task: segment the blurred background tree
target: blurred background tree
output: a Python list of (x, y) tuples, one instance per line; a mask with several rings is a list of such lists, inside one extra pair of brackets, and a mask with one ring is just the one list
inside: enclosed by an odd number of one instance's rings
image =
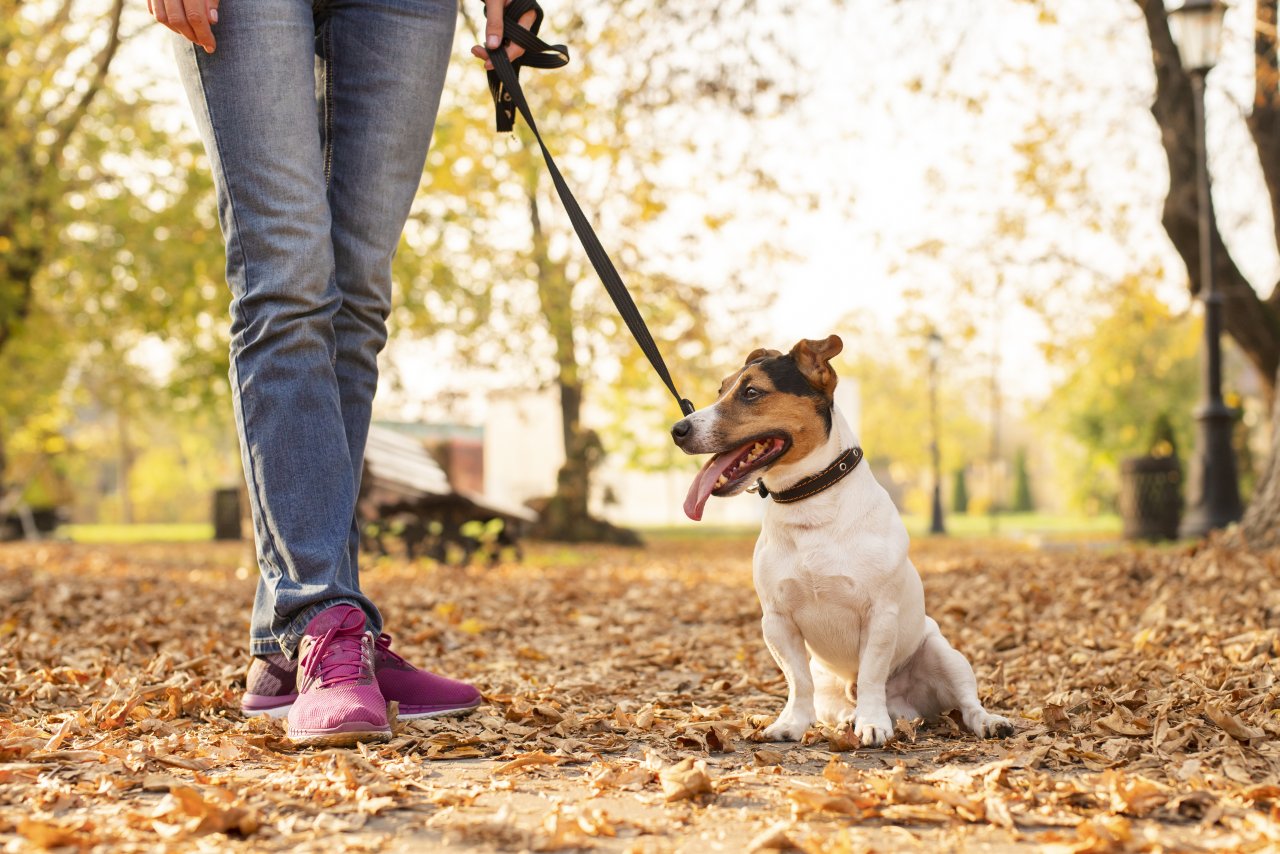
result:
[[(1196, 266), (1186, 235), (1189, 95), (1160, 4), (1114, 0), (1097, 6), (1009, 0), (981, 6), (945, 0), (932, 7), (854, 0), (857, 12), (820, 21), (856, 22), (836, 59), (854, 61), (861, 82), (847, 114), (826, 112), (808, 93), (829, 84), (831, 58), (798, 55), (793, 22), (832, 7), (826, 0), (735, 0), (727, 6), (611, 0), (587, 10), (549, 9), (545, 34), (574, 50), (568, 69), (524, 75), (526, 87), (551, 145), (646, 315), (686, 394), (705, 404), (722, 374), (758, 343), (776, 346), (772, 303), (807, 292), (804, 278), (778, 279), (807, 248), (794, 223), (837, 222), (852, 236), (831, 266), (811, 273), (850, 291), (900, 292), (898, 307), (834, 320), (824, 304), (805, 305), (806, 335), (840, 331), (850, 349), (840, 370), (861, 383), (864, 440), (913, 503), (930, 485), (922, 329), (938, 328), (949, 345), (942, 372), (942, 451), (956, 506), (1018, 505), (1018, 446), (1039, 503), (1107, 511), (1113, 504), (1116, 461), (1144, 451), (1153, 421), (1166, 412), (1176, 444), (1189, 449), (1197, 337), (1183, 265)], [(226, 294), (209, 178), (199, 148), (117, 57), (148, 24), (141, 8), (68, 0), (35, 6), (1, 1), (0, 128), (0, 462), (1, 504), (76, 489), (76, 504), (107, 518), (204, 513), (203, 504), (168, 500), (238, 474), (226, 385)], [(396, 261), (395, 342), (423, 339), (438, 358), (392, 368), (451, 377), (443, 392), (475, 395), (502, 386), (545, 390), (559, 400), (566, 453), (552, 524), (568, 537), (607, 532), (586, 514), (592, 464), (608, 452), (645, 467), (672, 467), (674, 456), (662, 438), (676, 411), (625, 331), (577, 246), (526, 131), (499, 137), (478, 65), (463, 53), (477, 21), (462, 20), (458, 60), (411, 223)], [(1269, 397), (1275, 381), (1267, 360), (1278, 304), (1238, 235), (1275, 237), (1275, 0), (1232, 7), (1228, 30), (1253, 34), (1248, 63), (1225, 63), (1210, 81), (1220, 263), (1229, 286), (1228, 329)], [(923, 184), (924, 203), (876, 209), (875, 180), (887, 168)], [(1254, 533), (1280, 499), (1273, 453), (1250, 510)], [(786, 165), (827, 159), (811, 172), (840, 179), (789, 182)], [(1249, 181), (1268, 209), (1241, 210)], [(1235, 393), (1257, 395), (1247, 370), (1237, 370)], [(1092, 61), (1102, 54), (1125, 57), (1111, 74)], [(1048, 370), (1027, 366), (1040, 339)], [(1253, 408), (1239, 433), (1258, 435)], [(902, 320), (891, 331), (877, 329), (894, 310)], [(1157, 175), (1170, 169), (1168, 200)]]
[(128, 427), (144, 410), (148, 421), (187, 414), (202, 420), (212, 411), (227, 413), (215, 426), (220, 431), (230, 427), (226, 388), (225, 290), (211, 185), (197, 145), (157, 125), (147, 93), (111, 84), (110, 70), (128, 33), (146, 23), (145, 10), (65, 1), (55, 4), (7, 4), (0, 18), (0, 249), (0, 375), (21, 379), (0, 384), (0, 511), (54, 471), (66, 473), (71, 463), (54, 459), (75, 445), (74, 432), (102, 412), (120, 424), (116, 444), (123, 518), (129, 518), (128, 471), (150, 443)]
[[(102, 109), (107, 72), (119, 48), (124, 0), (115, 0), (106, 12), (85, 16), (73, 0), (34, 6), (13, 0), (1, 0), (0, 5), (0, 355), (33, 312), (35, 281), (48, 259), (51, 235), (56, 233), (63, 220), (65, 198), (74, 185), (87, 186), (94, 177), (92, 156), (85, 157), (81, 128), (94, 108)], [(6, 431), (0, 432), (0, 514), (14, 499), (7, 488)]]
[[(1214, 284), (1223, 293), (1223, 323), (1226, 331), (1259, 372), (1264, 388), (1264, 398), (1273, 416), (1270, 457), (1263, 468), (1241, 526), (1246, 537), (1254, 544), (1265, 546), (1280, 543), (1280, 397), (1276, 394), (1280, 361), (1280, 281), (1251, 283), (1240, 267), (1221, 230), (1219, 218), (1211, 215), (1211, 239)], [(1186, 264), (1191, 293), (1198, 294), (1201, 288), (1195, 160), (1194, 105), (1190, 76), (1182, 64), (1170, 32), (1167, 11), (1162, 0), (1134, 0), (1141, 10), (1151, 44), (1157, 84), (1152, 112), (1161, 129), (1161, 139), (1168, 161), (1170, 181), (1162, 222), (1173, 245)], [(1253, 97), (1250, 104), (1237, 105), (1255, 150), (1271, 218), (1273, 244), (1280, 249), (1280, 63), (1278, 59), (1277, 0), (1254, 0), (1252, 9), (1242, 8), (1241, 13), (1253, 13)]]
[(1138, 279), (1117, 290), (1118, 303), (1113, 314), (1100, 322), (1093, 330), (1056, 344), (1055, 359), (1064, 368), (1064, 376), (1040, 418), (1051, 431), (1060, 431), (1074, 441), (1060, 451), (1075, 505), (1084, 508), (1113, 507), (1117, 495), (1119, 464), (1123, 458), (1148, 453), (1153, 425), (1161, 418), (1168, 424), (1173, 446), (1186, 447), (1192, 436), (1192, 413), (1199, 393), (1198, 354), (1200, 340), (1199, 321), (1186, 314), (1176, 315)]
[[(781, 196), (747, 144), (753, 120), (785, 110), (798, 91), (788, 48), (767, 21), (784, 20), (791, 6), (740, 0), (718, 5), (612, 0), (582, 9), (560, 9), (546, 20), (543, 38), (569, 44), (573, 60), (565, 69), (526, 73), (522, 82), (544, 137), (615, 262), (685, 394), (705, 402), (716, 377), (707, 356), (729, 354), (716, 346), (750, 328), (747, 315), (768, 305), (766, 291), (751, 287), (751, 274), (774, 247), (746, 244), (712, 273), (694, 257), (702, 235), (732, 231), (735, 218), (805, 203)], [(565, 455), (556, 490), (543, 507), (542, 534), (566, 541), (620, 536), (588, 512), (593, 464), (599, 457), (599, 435), (584, 424), (583, 407), (593, 383), (610, 386), (602, 395), (617, 424), (614, 445), (638, 451), (637, 433), (662, 436), (678, 415), (623, 325), (572, 233), (532, 135), (518, 118), (514, 136), (497, 136), (487, 90), (475, 86), (450, 91), (442, 107), (421, 193), (396, 262), (400, 290), (393, 316), (398, 330), (440, 341), (456, 369), (502, 368), (505, 383), (556, 389)], [(457, 63), (476, 75), (477, 62), (464, 53), (479, 25), (463, 7), (465, 37), (458, 40)], [(700, 217), (686, 219), (691, 198)]]

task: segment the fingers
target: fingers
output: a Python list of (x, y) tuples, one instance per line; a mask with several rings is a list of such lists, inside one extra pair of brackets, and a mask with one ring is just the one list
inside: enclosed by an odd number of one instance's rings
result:
[[(513, 43), (509, 43), (506, 50), (509, 59), (514, 60), (520, 56), (526, 51), (523, 48)], [(527, 30), (532, 24), (536, 17), (535, 12), (531, 10), (523, 15), (519, 20), (519, 24)]]
[(483, 61), (486, 70), (493, 70), (492, 62), (489, 59), (485, 48), (477, 45), (472, 47), (471, 52), (472, 55)]
[(185, 0), (187, 22), (196, 37), (192, 40), (208, 53), (212, 53), (215, 47), (215, 41), (210, 26), (211, 22), (206, 0)]
[(501, 45), (503, 34), (503, 13), (506, 3), (502, 0), (485, 0), (486, 12), (486, 48), (495, 49)]
[[(486, 0), (486, 46), (491, 49), (500, 47), (503, 37), (503, 26), (502, 11), (511, 0)], [(486, 70), (492, 70), (493, 66), (489, 59), (485, 48), (474, 46), (471, 51), (472, 55), (484, 61)], [(513, 61), (525, 53), (525, 49), (513, 43), (508, 43), (506, 50), (508, 58)], [(519, 24), (526, 29), (533, 25), (537, 14), (531, 9), (519, 18)]]
[(148, 0), (148, 9), (158, 22), (203, 48), (207, 53), (212, 53), (216, 47), (216, 41), (210, 27), (217, 22), (217, 11), (219, 0)]
[(164, 7), (166, 18), (163, 22), (167, 27), (193, 42), (198, 41), (193, 30), (187, 20), (187, 14), (183, 0), (157, 0), (157, 4)]

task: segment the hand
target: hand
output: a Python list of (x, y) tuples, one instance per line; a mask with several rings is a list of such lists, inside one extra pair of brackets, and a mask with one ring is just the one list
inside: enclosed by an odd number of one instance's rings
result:
[(204, 49), (208, 53), (213, 53), (216, 48), (216, 41), (210, 27), (218, 22), (218, 0), (147, 0), (148, 11), (159, 23), (176, 32)]
[[(486, 44), (492, 48), (500, 47), (503, 37), (503, 10), (512, 0), (485, 0), (486, 10)], [(484, 61), (486, 70), (492, 70), (493, 66), (484, 47), (477, 45), (471, 49), (472, 55)], [(510, 42), (506, 48), (507, 57), (513, 61), (525, 52), (523, 48)], [(536, 17), (535, 11), (531, 10), (519, 18), (520, 25), (526, 28), (531, 26)], [(188, 2), (201, 2), (201, 0), (188, 0)], [(217, 0), (208, 0), (209, 3)]]

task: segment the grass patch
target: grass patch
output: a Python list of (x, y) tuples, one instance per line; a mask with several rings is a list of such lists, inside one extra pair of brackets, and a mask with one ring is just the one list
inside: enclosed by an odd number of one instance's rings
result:
[[(997, 514), (993, 527), (992, 517), (984, 515), (948, 514), (944, 518), (947, 535), (955, 537), (1012, 537), (1039, 535), (1068, 538), (1077, 537), (1094, 537), (1107, 538), (1118, 537), (1122, 529), (1120, 517), (1116, 515), (1091, 516), (1037, 513)], [(909, 514), (902, 517), (912, 537), (928, 535), (930, 520), (928, 516)]]
[(213, 525), (208, 523), (191, 523), (187, 524), (73, 524), (60, 527), (58, 533), (74, 542), (102, 544), (156, 542), (188, 542), (209, 541), (213, 540)]
[[(1120, 536), (1121, 524), (1119, 516), (1107, 515), (1093, 517), (1037, 513), (999, 515), (993, 534), (990, 517), (949, 513), (945, 518), (947, 533), (952, 538), (1048, 536), (1058, 538), (1111, 538)], [(197, 542), (213, 540), (213, 525), (206, 523), (186, 524), (79, 524), (61, 526), (58, 534), (75, 542), (88, 543)], [(756, 538), (759, 530), (757, 526), (707, 526), (690, 524), (673, 526), (641, 527), (636, 529), (645, 542), (656, 544), (734, 541)], [(580, 565), (592, 562), (596, 557), (588, 546), (548, 545), (529, 557), (533, 563), (543, 562), (559, 566)], [(927, 516), (907, 514), (902, 517), (912, 537), (927, 536), (929, 521)]]
[(651, 527), (639, 527), (635, 529), (645, 542), (671, 542), (737, 540), (747, 537), (753, 538), (759, 534), (759, 526), (707, 526), (692, 524), (686, 525)]
[[(948, 536), (963, 538), (1016, 538), (1028, 536), (1046, 536), (1065, 539), (1078, 538), (1118, 538), (1121, 531), (1121, 519), (1115, 515), (1092, 516), (1038, 513), (999, 514), (993, 533), (991, 518), (984, 515), (948, 514), (944, 519)], [(725, 526), (677, 525), (636, 529), (646, 542), (665, 543), (738, 540), (758, 536), (758, 526)], [(912, 538), (927, 536), (930, 521), (927, 516), (905, 513), (902, 517)]]

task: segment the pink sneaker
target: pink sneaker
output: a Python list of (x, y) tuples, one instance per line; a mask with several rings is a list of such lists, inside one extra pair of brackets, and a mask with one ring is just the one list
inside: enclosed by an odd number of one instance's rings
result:
[(253, 657), (246, 678), (246, 689), (241, 702), (241, 711), (247, 717), (262, 714), (275, 718), (286, 716), (297, 697), (296, 684), (297, 663), (289, 660), (281, 652), (264, 657)]
[(398, 718), (404, 720), (439, 717), (465, 713), (478, 707), (482, 700), (480, 692), (471, 685), (416, 668), (390, 649), (392, 637), (384, 633), (376, 641), (375, 660), (377, 681), (386, 700), (398, 702)]
[(391, 731), (386, 714), (386, 702), (374, 677), (374, 639), (372, 633), (365, 630), (365, 615), (360, 609), (347, 605), (336, 605), (318, 614), (306, 627), (298, 649), (297, 696), (288, 713), (288, 738), (300, 746), (350, 746), (359, 742), (389, 740)]
[[(462, 714), (476, 708), (482, 701), (480, 693), (470, 685), (415, 668), (390, 649), (392, 638), (384, 633), (375, 644), (375, 675), (384, 700), (398, 701), (400, 719), (412, 719)], [(246, 717), (263, 714), (273, 717), (285, 717), (297, 698), (296, 683), (297, 664), (280, 653), (264, 657), (254, 657), (249, 669), (240, 709)]]

